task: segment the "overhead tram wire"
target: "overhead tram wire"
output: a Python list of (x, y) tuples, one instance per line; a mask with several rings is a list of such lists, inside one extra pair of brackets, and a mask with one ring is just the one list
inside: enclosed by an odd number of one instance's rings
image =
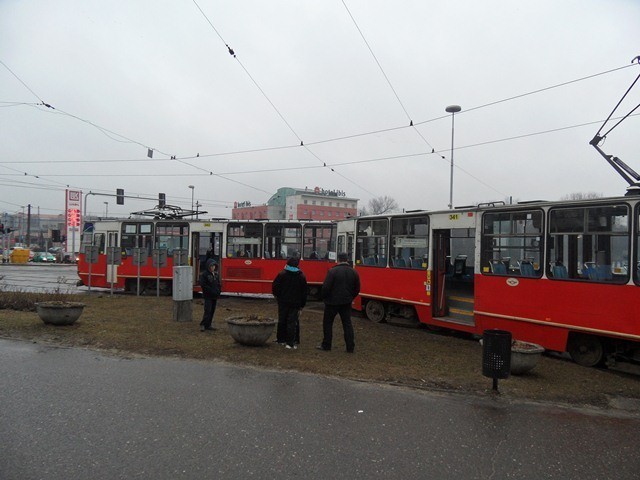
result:
[[(214, 174), (213, 172), (191, 164), (170, 154), (144, 144), (113, 131), (98, 125), (90, 121), (59, 109), (43, 101), (41, 97), (38, 95), (3, 62), (0, 59), (0, 63), (26, 88), (42, 103), (36, 104), (35, 107), (43, 106), (54, 111), (52, 112), (47, 109), (47, 113), (55, 113), (65, 115), (90, 125), (97, 129), (106, 136), (111, 139), (123, 143), (131, 143), (139, 145), (149, 150), (158, 152), (163, 155), (169, 157), (169, 161), (174, 161), (206, 172), (210, 175), (259, 191), (270, 194), (264, 190), (235, 180), (225, 178), (218, 174)], [(112, 137), (109, 133), (125, 140), (125, 141)], [(30, 103), (24, 105), (33, 106)], [(39, 178), (35, 174), (34, 178)], [(197, 158), (199, 155), (192, 158)]]
[(430, 147), (434, 154), (435, 149), (419, 130), (415, 126), (413, 121), (405, 106), (401, 100), (397, 92), (374, 52), (355, 19), (350, 10), (346, 4), (345, 0), (342, 0), (342, 3), (370, 53), (394, 95), (409, 121), (409, 127), (413, 128), (414, 132)]
[[(302, 139), (262, 88), (248, 70), (219, 32), (208, 17), (195, 0), (192, 0), (204, 18), (214, 31), (220, 40), (226, 47), (230, 55), (234, 58), (251, 81), (258, 90), (271, 106), (284, 123), (297, 139), (300, 143), (299, 146), (302, 147), (325, 167), (327, 167), (326, 161), (322, 159), (306, 145)], [(361, 185), (330, 168), (332, 172), (337, 174), (344, 179), (371, 195), (376, 196), (374, 194)]]
[[(462, 113), (480, 109), (549, 90), (620, 70), (631, 67), (631, 64), (620, 67), (555, 85), (532, 91), (474, 107), (466, 109)], [(25, 163), (102, 163), (135, 162), (174, 161), (172, 158), (162, 159), (152, 159), (145, 158), (141, 159), (115, 159), (93, 160), (53, 160), (31, 161), (0, 161), (0, 164)], [(297, 144), (295, 145), (288, 145), (249, 149), (225, 152), (220, 152), (179, 157), (180, 160), (184, 160), (222, 156), (236, 155), (294, 148), (298, 148), (301, 146)], [(407, 125), (392, 127), (314, 141), (305, 143), (305, 146), (309, 146), (357, 138), (359, 137), (379, 134), (411, 128)], [(449, 118), (449, 114), (414, 123), (414, 125), (420, 125), (447, 118)], [(26, 105), (33, 105), (22, 102), (4, 102), (7, 103), (18, 103)]]
[[(409, 121), (409, 125), (431, 150), (431, 152), (425, 152), (425, 155), (437, 154), (436, 153), (435, 149), (431, 144), (417, 128), (414, 124), (412, 119), (394, 87), (378, 59), (351, 12), (346, 4), (345, 0), (341, 1), (354, 24), (366, 46), (374, 59), (386, 81), (407, 117)], [(491, 185), (457, 165), (456, 164), (457, 169), (463, 172), (483, 185), (503, 195), (507, 195), (505, 193), (501, 192)], [(447, 162), (447, 159), (439, 152), (438, 156)]]
[[(455, 147), (455, 150), (470, 148), (546, 134), (602, 123), (604, 120), (597, 120), (573, 125), (508, 137)], [(312, 165), (310, 166), (304, 166), (286, 167), (266, 169), (222, 172), (218, 175), (235, 175), (302, 170), (324, 168), (324, 165)], [(327, 164), (328, 168), (337, 166), (352, 165), (413, 157), (424, 155), (431, 152), (418, 152), (418, 153), (398, 155), (383, 157)], [(24, 163), (36, 164), (45, 163), (103, 163), (137, 161), (147, 161), (147, 159), (132, 160), (74, 161), (28, 161), (24, 162), (12, 161), (0, 161), (0, 167), (5, 164)], [(11, 175), (18, 175), (35, 176), (31, 174), (26, 174), (19, 170), (11, 169), (17, 173)], [(202, 176), (209, 175), (209, 173), (202, 173), (198, 174), (180, 174), (184, 176)], [(149, 177), (158, 176), (166, 176), (166, 174), (155, 174), (146, 173), (143, 175)], [(114, 175), (93, 173), (89, 176), (97, 177)], [(447, 149), (434, 151), (435, 154), (447, 153)], [(62, 176), (59, 174), (50, 175), (45, 174), (37, 177), (58, 176)], [(625, 117), (611, 117), (610, 120), (618, 120)], [(634, 117), (640, 115), (640, 113), (627, 115)], [(461, 168), (460, 170), (470, 175), (472, 175)], [(66, 174), (63, 176), (76, 176), (72, 174)], [(0, 177), (9, 175), (0, 174)]]

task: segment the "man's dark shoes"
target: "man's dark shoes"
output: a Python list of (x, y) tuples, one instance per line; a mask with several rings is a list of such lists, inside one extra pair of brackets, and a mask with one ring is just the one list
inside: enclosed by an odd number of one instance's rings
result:
[(208, 327), (206, 327), (205, 330), (209, 330), (213, 331), (218, 329), (217, 328), (212, 326)]
[(203, 332), (205, 331), (205, 327), (204, 325), (200, 325), (200, 331)]
[(326, 348), (322, 345), (318, 345), (316, 348), (316, 349), (324, 351), (328, 351), (332, 350), (330, 348)]

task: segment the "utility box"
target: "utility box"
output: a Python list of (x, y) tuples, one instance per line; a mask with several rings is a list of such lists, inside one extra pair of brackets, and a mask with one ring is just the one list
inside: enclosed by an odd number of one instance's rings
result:
[(173, 266), (173, 317), (174, 321), (185, 322), (192, 321), (193, 278), (191, 266)]
[(173, 301), (184, 301), (193, 299), (193, 283), (192, 266), (173, 266)]

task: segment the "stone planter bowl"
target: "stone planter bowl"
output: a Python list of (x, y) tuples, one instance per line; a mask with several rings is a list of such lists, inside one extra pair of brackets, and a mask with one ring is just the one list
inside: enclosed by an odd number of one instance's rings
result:
[[(527, 373), (535, 367), (542, 354), (545, 350), (542, 346), (533, 343), (514, 340), (512, 342), (510, 360), (510, 373), (514, 375), (521, 375)], [(481, 338), (479, 341), (480, 345), (484, 344)]]
[(265, 345), (272, 333), (277, 322), (275, 319), (265, 317), (249, 316), (235, 316), (226, 319), (229, 332), (234, 340), (238, 343), (249, 346), (261, 346)]
[(52, 301), (50, 302), (39, 302), (35, 304), (38, 316), (42, 319), (45, 324), (58, 325), (70, 325), (76, 322), (80, 316), (85, 306), (84, 303), (76, 302)]
[(528, 372), (534, 368), (545, 349), (537, 344), (515, 340), (512, 344), (511, 351), (511, 374), (516, 375), (521, 375)]

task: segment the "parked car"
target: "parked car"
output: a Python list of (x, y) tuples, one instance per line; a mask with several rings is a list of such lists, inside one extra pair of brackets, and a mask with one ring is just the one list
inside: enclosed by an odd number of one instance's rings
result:
[(50, 253), (46, 252), (35, 252), (31, 262), (48, 263), (54, 263), (57, 261), (56, 260), (55, 256)]

